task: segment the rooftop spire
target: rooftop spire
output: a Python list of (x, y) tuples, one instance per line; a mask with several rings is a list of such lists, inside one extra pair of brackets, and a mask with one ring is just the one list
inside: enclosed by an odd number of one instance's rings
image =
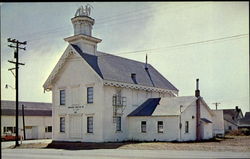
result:
[(145, 69), (148, 70), (147, 63), (148, 63), (147, 60), (147, 53), (146, 56), (146, 60), (145, 65)]

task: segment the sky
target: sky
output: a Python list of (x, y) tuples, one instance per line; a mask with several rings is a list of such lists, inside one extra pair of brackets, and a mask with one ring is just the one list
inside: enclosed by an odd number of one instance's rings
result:
[[(90, 16), (95, 19), (95, 23), (93, 27), (93, 36), (102, 39), (102, 42), (98, 44), (98, 50), (112, 54), (144, 62), (146, 54), (148, 54), (148, 62), (154, 67), (179, 90), (179, 96), (187, 96), (194, 95), (195, 89), (195, 79), (199, 77), (201, 95), (212, 110), (216, 108), (213, 103), (217, 102), (222, 103), (217, 107), (220, 109), (232, 109), (238, 106), (242, 109), (244, 113), (250, 109), (249, 102), (249, 2), (91, 2), (93, 9)], [(68, 44), (63, 39), (73, 35), (73, 28), (71, 21), (78, 7), (87, 3), (72, 3), (68, 2), (60, 3), (34, 3), (3, 3), (0, 5), (1, 9), (1, 100), (15, 100), (15, 90), (10, 87), (6, 90), (5, 85), (15, 86), (15, 81), (14, 77), (8, 69), (15, 66), (7, 62), (9, 60), (14, 60), (13, 55), (14, 50), (8, 47), (7, 37), (14, 38), (20, 41), (27, 41), (26, 51), (21, 50), (19, 54), (20, 60), (18, 61), (25, 63), (25, 66), (20, 66), (19, 73), (19, 92), (21, 101), (47, 102), (51, 102), (51, 92), (44, 93), (42, 86), (66, 48)]]

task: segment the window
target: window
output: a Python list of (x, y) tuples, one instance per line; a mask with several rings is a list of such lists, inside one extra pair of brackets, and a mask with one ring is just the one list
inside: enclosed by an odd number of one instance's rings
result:
[(146, 121), (141, 121), (141, 131), (142, 133), (146, 133)]
[(87, 117), (87, 133), (93, 133), (93, 117)]
[(232, 130), (232, 127), (230, 126), (227, 128), (230, 130)]
[(116, 131), (121, 131), (121, 117), (116, 117)]
[(46, 126), (45, 128), (45, 132), (52, 132), (52, 126)]
[(126, 98), (127, 97), (122, 97), (122, 105), (125, 106), (127, 105)]
[(88, 87), (87, 90), (87, 103), (93, 103), (93, 87)]
[(185, 123), (185, 133), (189, 133), (189, 122), (187, 120)]
[(60, 117), (60, 132), (65, 132), (65, 117)]
[(163, 121), (158, 121), (157, 126), (158, 124), (157, 128), (158, 126), (158, 133), (163, 133)]
[(4, 127), (4, 133), (15, 133), (17, 131), (15, 129), (17, 128), (14, 127)]
[(60, 105), (65, 105), (65, 90), (60, 90)]

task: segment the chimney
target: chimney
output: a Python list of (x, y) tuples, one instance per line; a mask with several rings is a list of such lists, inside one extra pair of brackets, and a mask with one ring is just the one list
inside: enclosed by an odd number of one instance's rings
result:
[(240, 110), (238, 106), (235, 107), (235, 108), (238, 113)]
[(136, 75), (136, 73), (131, 73), (131, 77), (134, 83), (137, 84)]
[(195, 96), (197, 97), (196, 102), (196, 141), (200, 141), (201, 140), (201, 136), (200, 132), (201, 134), (200, 127), (200, 96), (199, 83), (199, 79), (196, 79), (196, 85)]
[(146, 72), (148, 70), (147, 63), (147, 53), (146, 56), (145, 68)]
[(199, 83), (199, 79), (196, 79), (196, 86), (195, 95), (196, 97), (200, 97)]
[(136, 73), (131, 73), (131, 77), (132, 79), (136, 79)]

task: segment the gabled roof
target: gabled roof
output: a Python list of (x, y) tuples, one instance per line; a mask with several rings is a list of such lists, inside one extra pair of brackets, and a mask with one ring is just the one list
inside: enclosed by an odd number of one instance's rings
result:
[(182, 105), (181, 110), (181, 112), (184, 112), (188, 106), (189, 106), (194, 102), (196, 101), (197, 97), (193, 96), (178, 96), (180, 97), (163, 98), (161, 99), (160, 103), (155, 110), (152, 115), (158, 116), (163, 115), (180, 115), (180, 105)]
[[(184, 112), (187, 108), (195, 102), (198, 98), (194, 96), (181, 96), (177, 97), (173, 97), (155, 98), (150, 98), (147, 100), (140, 106), (129, 114), (128, 116), (176, 116), (180, 115), (180, 113)], [(203, 99), (204, 98), (200, 98), (201, 101), (207, 109), (210, 114), (213, 115), (213, 114), (209, 107), (208, 107)], [(208, 122), (204, 117), (204, 122)], [(182, 106), (180, 110), (180, 108), (181, 104)]]
[[(33, 102), (26, 102), (20, 101), (19, 104), (19, 115), (22, 115), (22, 105), (24, 105), (24, 112), (25, 116), (52, 116), (52, 105), (51, 103)], [(2, 100), (1, 103), (1, 107), (2, 115), (14, 116), (15, 114), (16, 105), (15, 101)]]
[(145, 102), (132, 112), (127, 116), (151, 116), (157, 106), (158, 105), (161, 98), (149, 98), (149, 99), (145, 101)]
[(223, 113), (224, 119), (225, 120), (231, 123), (237, 125), (238, 123), (239, 118), (238, 120), (238, 118), (240, 113), (242, 113), (240, 108), (238, 112), (236, 109), (223, 109)]
[(240, 127), (244, 126), (247, 127), (245, 126), (249, 127), (250, 127), (250, 112), (246, 112), (244, 117), (239, 120), (239, 125)]
[[(149, 64), (147, 65), (148, 69), (147, 71), (145, 68), (145, 63), (140, 62), (109, 54), (101, 52), (97, 52), (97, 55), (92, 55), (82, 52), (82, 50), (76, 45), (70, 44), (74, 49), (93, 69), (102, 79), (112, 81), (122, 82), (126, 83), (137, 84), (145, 86), (161, 88), (169, 90), (178, 91), (178, 89), (176, 88), (165, 78), (153, 67)], [(131, 77), (132, 72), (133, 73), (137, 74), (135, 80), (131, 78)]]

